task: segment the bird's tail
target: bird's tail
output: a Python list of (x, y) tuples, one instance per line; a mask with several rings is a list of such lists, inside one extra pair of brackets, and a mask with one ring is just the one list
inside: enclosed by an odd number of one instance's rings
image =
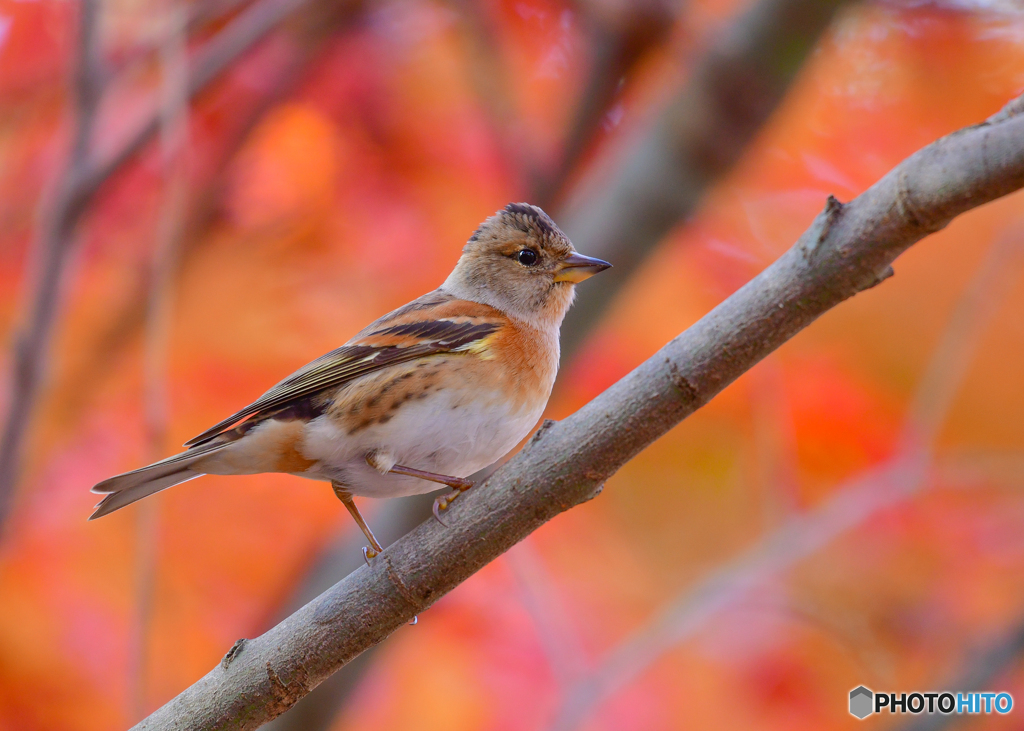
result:
[(162, 490), (203, 475), (205, 473), (195, 469), (203, 459), (225, 447), (227, 443), (204, 444), (145, 467), (109, 478), (95, 485), (90, 491), (106, 495), (97, 505), (89, 520), (101, 517)]

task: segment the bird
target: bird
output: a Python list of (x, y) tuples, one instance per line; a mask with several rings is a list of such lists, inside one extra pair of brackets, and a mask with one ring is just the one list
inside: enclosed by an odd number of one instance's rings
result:
[(203, 475), (285, 473), (328, 482), (370, 544), (362, 552), (368, 561), (384, 551), (354, 502), (354, 497), (389, 498), (432, 492), (439, 483), (452, 489), (435, 500), (433, 511), (438, 520), (460, 494), (474, 485), (467, 477), (499, 460), (533, 430), (547, 405), (559, 367), (559, 328), (575, 297), (575, 285), (612, 266), (607, 261), (578, 254), (570, 240), (541, 208), (527, 203), (511, 203), (485, 220), (469, 238), (452, 272), (438, 288), (375, 320), (342, 346), (314, 360), (274, 386), (255, 401), (185, 443), (185, 451), (145, 467), (106, 479), (91, 489), (104, 496), (89, 519), (98, 519), (152, 494)]

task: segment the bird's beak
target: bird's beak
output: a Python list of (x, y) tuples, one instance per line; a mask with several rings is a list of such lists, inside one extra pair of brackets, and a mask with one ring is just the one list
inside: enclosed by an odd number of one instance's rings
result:
[(575, 253), (559, 262), (554, 280), (556, 282), (566, 282), (579, 283), (600, 272), (610, 268), (611, 264), (602, 260)]

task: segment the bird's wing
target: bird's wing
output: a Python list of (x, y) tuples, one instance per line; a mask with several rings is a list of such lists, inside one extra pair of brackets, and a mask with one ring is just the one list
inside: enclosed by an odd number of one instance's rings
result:
[(408, 320), (407, 306), (373, 324), (347, 344), (313, 361), (273, 387), (253, 403), (185, 443), (188, 448), (209, 441), (245, 418), (280, 410), (301, 400), (393, 365), (437, 354), (468, 352), (483, 345), (483, 341), (501, 326), (501, 321), (490, 313), (458, 314), (449, 307), (444, 309), (452, 315), (435, 319), (420, 311), (414, 320)]

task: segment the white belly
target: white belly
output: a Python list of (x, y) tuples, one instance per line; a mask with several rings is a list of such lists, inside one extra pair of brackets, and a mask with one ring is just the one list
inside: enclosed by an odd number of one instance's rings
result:
[(425, 493), (438, 489), (441, 485), (421, 479), (391, 474), (385, 475), (367, 464), (365, 455), (376, 452), (391, 458), (394, 464), (455, 477), (466, 477), (498, 460), (524, 438), (536, 424), (543, 411), (544, 403), (532, 410), (513, 411), (499, 394), (487, 395), (454, 388), (432, 393), (429, 398), (405, 404), (387, 423), (374, 425), (351, 435), (324, 415), (310, 422), (306, 429), (302, 452), (308, 459), (317, 460), (317, 465), (302, 475), (318, 479), (336, 480), (346, 486), (354, 495), (372, 497), (394, 497)]

